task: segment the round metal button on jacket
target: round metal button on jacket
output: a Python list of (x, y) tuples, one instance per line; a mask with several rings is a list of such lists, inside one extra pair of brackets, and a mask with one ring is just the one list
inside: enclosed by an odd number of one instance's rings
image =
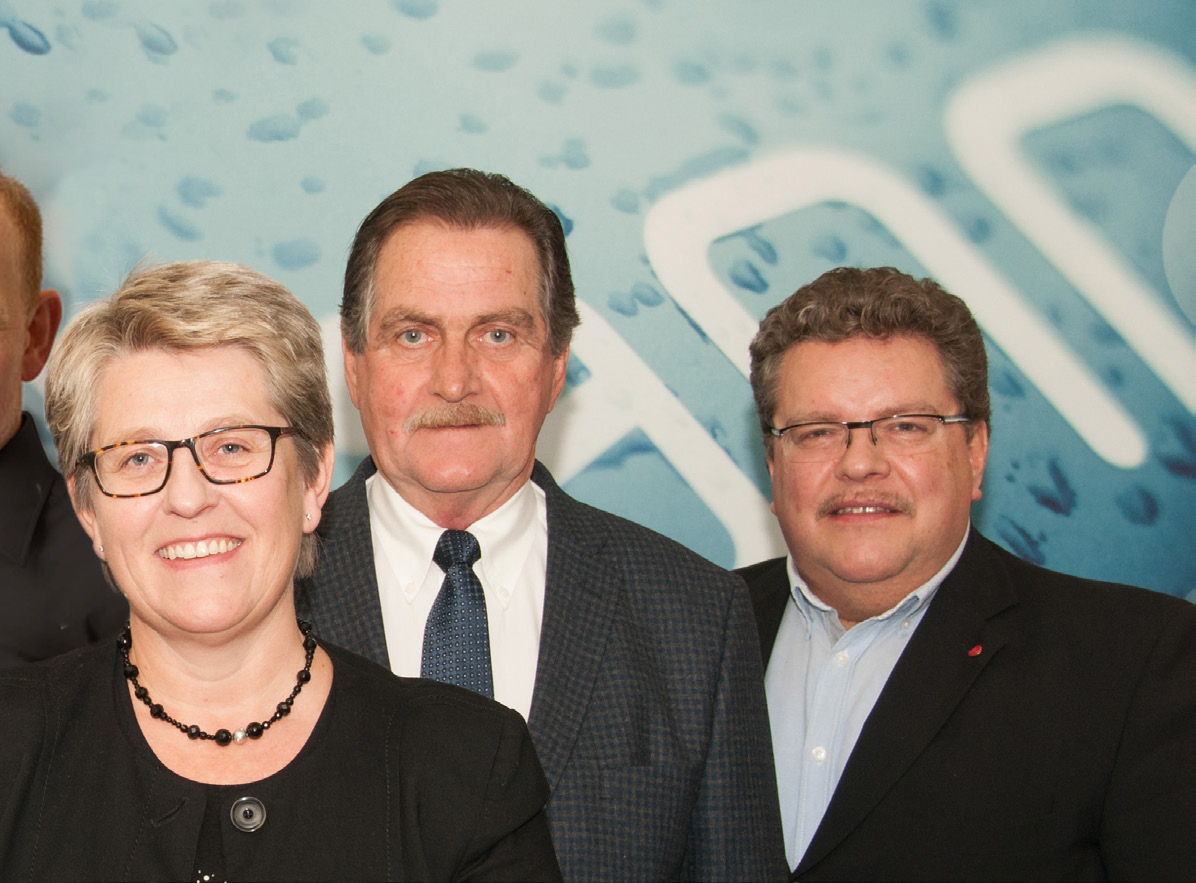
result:
[(266, 810), (263, 803), (255, 797), (246, 796), (237, 799), (232, 805), (230, 812), (231, 821), (238, 829), (244, 832), (253, 832), (264, 824), (266, 817)]

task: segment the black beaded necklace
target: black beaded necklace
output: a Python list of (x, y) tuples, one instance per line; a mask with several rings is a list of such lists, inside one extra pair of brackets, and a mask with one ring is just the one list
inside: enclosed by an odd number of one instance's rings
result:
[(150, 708), (151, 717), (164, 721), (172, 725), (192, 739), (211, 740), (223, 747), (233, 742), (241, 745), (247, 738), (259, 739), (272, 725), (290, 713), (292, 705), (304, 685), (311, 680), (311, 668), (317, 643), (310, 623), (300, 620), (297, 625), (304, 637), (303, 643), (306, 659), (304, 668), (297, 673), (295, 687), (287, 698), (278, 704), (274, 713), (269, 719), (261, 722), (253, 722), (232, 732), (223, 728), (211, 735), (195, 725), (185, 725), (167, 714), (162, 705), (153, 702), (146, 688), (138, 684), (139, 669), (130, 661), (129, 652), (132, 645), (130, 628), (127, 624), (117, 641), (118, 650), (124, 661), (123, 675), (133, 684), (135, 697)]

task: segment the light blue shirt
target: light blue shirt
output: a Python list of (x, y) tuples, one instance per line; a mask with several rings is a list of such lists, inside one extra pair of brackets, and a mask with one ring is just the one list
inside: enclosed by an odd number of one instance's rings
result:
[(790, 867), (796, 869), (822, 819), (863, 726), (894, 667), (924, 615), (940, 583), (959, 560), (968, 533), (939, 573), (890, 609), (845, 631), (836, 612), (815, 597), (797, 574), (791, 554), (787, 562), (791, 589), (765, 676), (785, 843)]

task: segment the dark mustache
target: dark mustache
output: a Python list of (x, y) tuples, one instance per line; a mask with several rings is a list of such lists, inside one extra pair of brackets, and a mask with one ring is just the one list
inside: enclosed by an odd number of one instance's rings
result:
[(882, 493), (870, 493), (864, 498), (857, 494), (842, 494), (827, 499), (819, 505), (817, 512), (818, 518), (827, 517), (835, 511), (846, 506), (859, 505), (862, 499), (866, 499), (867, 504), (883, 506), (906, 515), (913, 515), (914, 507), (911, 501), (894, 493), (880, 492)]

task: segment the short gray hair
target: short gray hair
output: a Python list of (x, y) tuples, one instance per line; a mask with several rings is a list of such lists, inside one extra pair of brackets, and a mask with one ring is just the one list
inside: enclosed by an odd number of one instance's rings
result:
[[(105, 367), (118, 358), (149, 350), (180, 352), (232, 347), (246, 351), (263, 366), (270, 402), (300, 434), (294, 437), (302, 474), (308, 485), (318, 476), (321, 453), (333, 442), (333, 420), (319, 325), (303, 304), (284, 286), (245, 266), (209, 261), (193, 261), (136, 269), (111, 297), (91, 303), (69, 323), (51, 357), (46, 382), (46, 418), (58, 450), (60, 470), (75, 477), (77, 505), (90, 511), (93, 491), (87, 468), (76, 460), (93, 447), (98, 379)], [(314, 571), (317, 549), (314, 533), (303, 537), (295, 574), (301, 578)]]

